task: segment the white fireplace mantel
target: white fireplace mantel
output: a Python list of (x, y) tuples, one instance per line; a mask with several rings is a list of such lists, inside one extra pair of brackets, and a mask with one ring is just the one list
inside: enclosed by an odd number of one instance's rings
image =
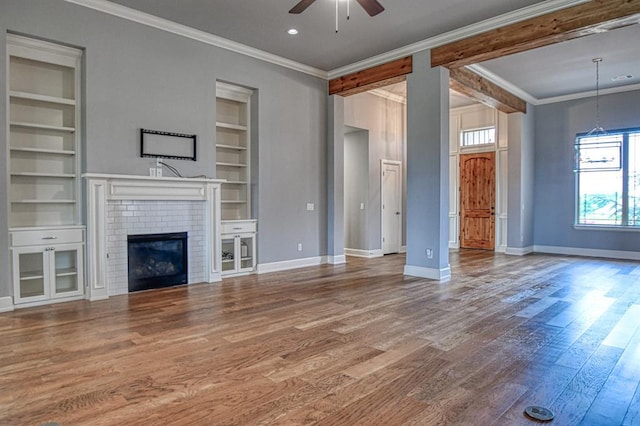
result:
[(87, 173), (81, 176), (87, 181), (87, 198), (87, 290), (86, 297), (90, 300), (108, 299), (107, 266), (107, 202), (113, 200), (201, 201), (206, 203), (205, 231), (206, 239), (206, 270), (204, 276), (208, 278), (208, 282), (216, 282), (221, 280), (220, 199), (221, 184), (225, 180), (202, 178), (183, 178), (104, 174)]

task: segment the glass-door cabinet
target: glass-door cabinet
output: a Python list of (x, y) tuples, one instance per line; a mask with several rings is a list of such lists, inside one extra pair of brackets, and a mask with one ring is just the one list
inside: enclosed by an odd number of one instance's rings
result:
[(21, 247), (13, 248), (13, 275), (15, 303), (24, 303), (44, 301), (44, 300), (83, 295), (83, 244), (64, 244), (59, 245), (32, 247)]
[(222, 274), (225, 275), (250, 273), (254, 271), (255, 265), (255, 233), (245, 233), (247, 234), (222, 235)]

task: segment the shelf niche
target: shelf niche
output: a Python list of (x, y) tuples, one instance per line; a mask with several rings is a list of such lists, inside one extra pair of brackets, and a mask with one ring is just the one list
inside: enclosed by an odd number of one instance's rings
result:
[(80, 50), (9, 34), (7, 38), (8, 68), (9, 73), (7, 83), (9, 124), (7, 133), (9, 145), (9, 228), (15, 228), (80, 225), (80, 192), (79, 173), (80, 169), (79, 140), (80, 103), (78, 97), (80, 90), (80, 67), (82, 54)]
[(251, 154), (250, 143), (251, 139), (250, 118), (250, 101), (253, 91), (239, 86), (218, 82), (216, 88), (216, 177), (228, 181), (222, 184), (222, 191), (221, 220), (246, 220), (251, 219)]

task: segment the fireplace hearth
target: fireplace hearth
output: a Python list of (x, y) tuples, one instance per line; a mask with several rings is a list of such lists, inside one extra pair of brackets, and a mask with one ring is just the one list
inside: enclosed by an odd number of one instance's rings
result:
[(188, 267), (187, 232), (175, 233), (132, 235), (127, 236), (128, 258), (128, 288), (130, 292), (174, 286), (188, 283)]

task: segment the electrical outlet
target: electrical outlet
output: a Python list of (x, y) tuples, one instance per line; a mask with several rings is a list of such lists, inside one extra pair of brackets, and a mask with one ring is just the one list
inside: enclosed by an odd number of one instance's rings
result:
[(152, 167), (150, 168), (149, 169), (149, 176), (154, 177), (156, 176), (156, 168)]
[(298, 243), (297, 248), (297, 249), (300, 253), (303, 249), (303, 247), (302, 243)]
[(163, 175), (163, 170), (161, 167), (156, 169), (156, 176), (158, 177), (162, 177)]
[(360, 210), (364, 210), (365, 208), (365, 203), (360, 203)]
[(162, 166), (162, 160), (160, 158), (156, 158), (156, 168), (161, 168)]
[(425, 251), (425, 253), (428, 259), (432, 259), (433, 257), (433, 249), (429, 248), (428, 247)]
[(313, 203), (307, 203), (307, 208), (306, 206), (307, 211), (313, 211), (315, 207)]

